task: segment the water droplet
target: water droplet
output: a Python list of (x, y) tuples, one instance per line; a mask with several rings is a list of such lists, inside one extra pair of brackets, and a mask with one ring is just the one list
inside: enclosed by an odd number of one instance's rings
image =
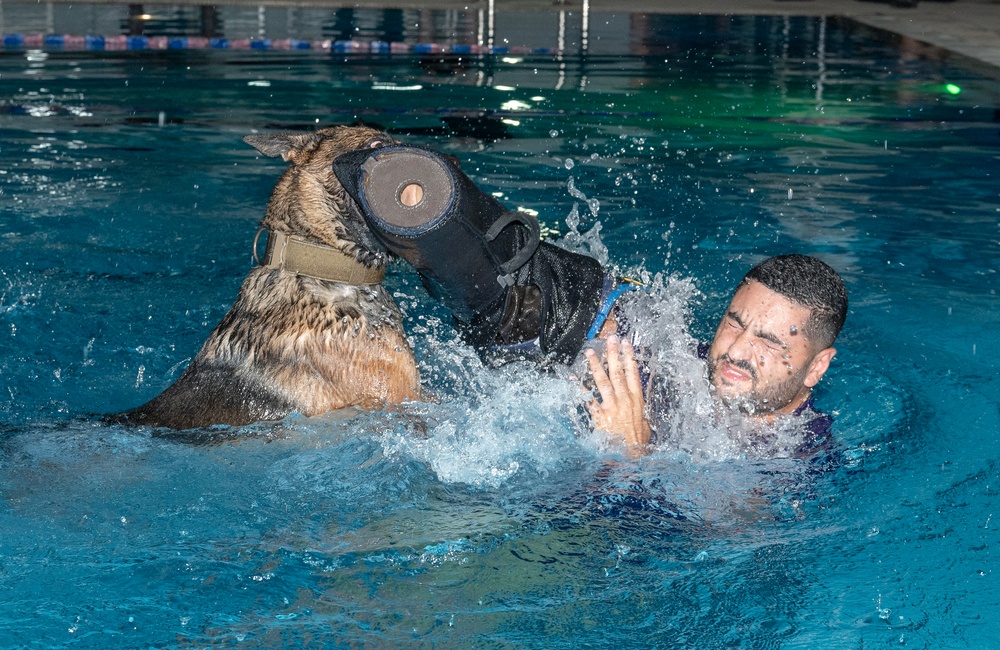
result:
[(572, 170), (575, 165), (575, 161), (571, 158), (566, 158), (564, 162), (564, 165), (567, 170)]
[(790, 334), (794, 335), (797, 334), (798, 330), (797, 326), (796, 325), (792, 325), (790, 328)]
[(550, 137), (554, 138), (558, 137), (559, 133), (557, 130), (554, 129), (549, 132)]

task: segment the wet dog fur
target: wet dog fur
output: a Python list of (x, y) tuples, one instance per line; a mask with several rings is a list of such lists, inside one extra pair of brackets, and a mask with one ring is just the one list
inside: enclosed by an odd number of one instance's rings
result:
[[(297, 275), (292, 272), (257, 266), (246, 276), (234, 305), (211, 333), (198, 354), (176, 382), (151, 401), (114, 419), (124, 423), (184, 429), (220, 424), (241, 425), (263, 420), (276, 420), (295, 412), (310, 416), (351, 406), (370, 408), (417, 399), (421, 396), (416, 361), (405, 337), (399, 309), (382, 284), (355, 285)], [(385, 267), (388, 257), (333, 173), (332, 160), (344, 152), (395, 143), (386, 133), (362, 126), (339, 126), (305, 134), (250, 135), (243, 139), (266, 156), (281, 157), (291, 165), (278, 180), (260, 228), (279, 230), (345, 252), (369, 268)]]

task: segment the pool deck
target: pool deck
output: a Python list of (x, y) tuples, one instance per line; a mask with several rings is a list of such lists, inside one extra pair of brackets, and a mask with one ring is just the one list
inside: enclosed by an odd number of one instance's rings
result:
[[(862, 23), (970, 57), (1000, 70), (1000, 0), (919, 1), (915, 7), (895, 7), (886, 1), (838, 0), (588, 0), (589, 13), (614, 12), (673, 14), (791, 15), (820, 15), (849, 17)], [(487, 8), (491, 0), (355, 0), (347, 2), (332, 0), (170, 0), (151, 0), (146, 4), (197, 5), (212, 4), (221, 5), (321, 7), (327, 8), (360, 7), (473, 10)], [(493, 0), (494, 11), (513, 12), (580, 10), (586, 0)], [(61, 4), (142, 4), (142, 0), (49, 0)], [(0, 8), (21, 3), (25, 0), (0, 0)], [(35, 5), (38, 0), (26, 0)]]
[[(792, 15), (820, 15), (849, 17), (865, 24), (962, 54), (1000, 68), (1000, 0), (919, 1), (916, 7), (895, 7), (885, 2), (853, 0), (590, 0), (590, 12), (627, 12), (675, 14)], [(568, 0), (564, 3), (535, 0), (498, 0), (496, 5), (508, 10), (519, 8), (525, 10), (563, 8), (579, 6), (583, 0)], [(419, 6), (427, 6), (426, 2), (413, 2)]]
[[(590, 12), (627, 12), (673, 14), (793, 15), (820, 15), (849, 17), (862, 23), (965, 55), (1000, 68), (1000, 0), (919, 1), (915, 7), (895, 7), (885, 2), (853, 0), (590, 0)], [(496, 5), (508, 10), (519, 7), (524, 10), (578, 7), (583, 0), (550, 3), (538, 0), (498, 0)], [(425, 2), (414, 2), (414, 5), (427, 6)]]
[[(886, 3), (850, 0), (591, 0), (591, 11), (627, 9), (631, 11), (680, 14), (703, 13), (782, 15), (836, 15), (849, 17), (865, 24), (959, 53), (1000, 68), (1000, 0), (971, 0), (948, 2), (934, 2), (922, 1), (912, 8), (894, 7)], [(539, 4), (526, 0), (521, 0), (526, 4)]]

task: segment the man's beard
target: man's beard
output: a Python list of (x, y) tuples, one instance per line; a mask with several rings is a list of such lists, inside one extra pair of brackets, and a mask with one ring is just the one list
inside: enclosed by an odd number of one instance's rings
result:
[[(801, 391), (805, 377), (808, 373), (808, 363), (796, 372), (782, 381), (761, 387), (758, 386), (758, 372), (749, 362), (742, 360), (734, 360), (724, 353), (708, 363), (709, 380), (721, 400), (727, 407), (734, 408), (751, 415), (775, 411), (789, 404)], [(718, 364), (723, 361), (751, 375), (753, 388), (749, 392), (741, 394), (724, 394), (715, 384), (714, 380)]]

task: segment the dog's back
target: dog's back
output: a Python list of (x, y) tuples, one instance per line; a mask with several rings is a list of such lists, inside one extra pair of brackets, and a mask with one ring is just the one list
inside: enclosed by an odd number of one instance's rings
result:
[[(176, 382), (151, 401), (118, 417), (124, 422), (181, 429), (279, 419), (295, 411), (308, 416), (354, 405), (370, 408), (419, 398), (420, 390), (416, 363), (403, 332), (401, 313), (387, 291), (377, 282), (356, 282), (331, 279), (336, 273), (299, 272), (285, 266), (283, 262), (255, 267), (244, 281), (234, 305), (210, 335), (197, 356)], [(390, 143), (388, 135), (365, 127), (336, 127), (305, 135), (248, 136), (247, 141), (267, 156), (281, 156), (292, 164), (276, 185), (261, 227), (270, 232), (269, 255), (284, 254), (274, 249), (276, 239), (285, 247), (290, 240), (315, 256), (328, 255), (337, 269), (346, 266), (351, 273), (370, 276), (384, 267), (387, 255), (369, 231), (332, 172), (332, 159), (348, 150)]]

